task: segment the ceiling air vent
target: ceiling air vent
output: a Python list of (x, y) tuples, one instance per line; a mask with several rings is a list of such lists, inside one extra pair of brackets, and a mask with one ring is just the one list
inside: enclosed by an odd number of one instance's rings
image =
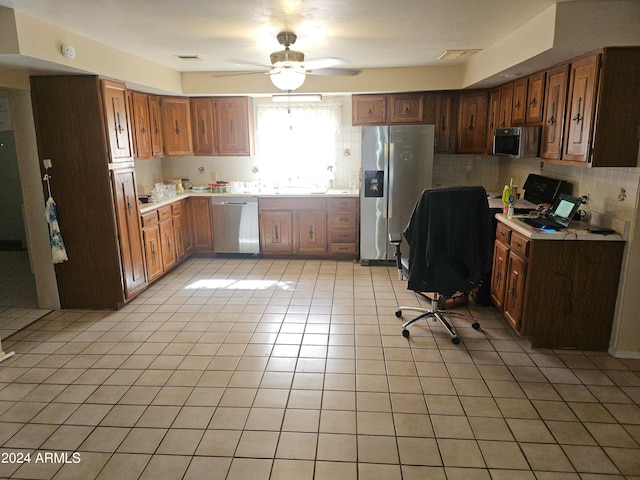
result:
[(470, 57), (479, 51), (479, 49), (469, 49), (465, 50), (445, 50), (438, 58), (438, 60), (464, 60)]
[(196, 54), (193, 54), (189, 55), (175, 55), (178, 59), (185, 60), (201, 60), (202, 58), (200, 55)]

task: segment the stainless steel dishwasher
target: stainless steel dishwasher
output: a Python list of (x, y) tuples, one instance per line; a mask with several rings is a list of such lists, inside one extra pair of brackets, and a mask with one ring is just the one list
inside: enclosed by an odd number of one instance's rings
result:
[(259, 256), (259, 230), (258, 207), (258, 198), (253, 196), (219, 195), (213, 195), (212, 199), (211, 208), (214, 249), (216, 255), (241, 256)]

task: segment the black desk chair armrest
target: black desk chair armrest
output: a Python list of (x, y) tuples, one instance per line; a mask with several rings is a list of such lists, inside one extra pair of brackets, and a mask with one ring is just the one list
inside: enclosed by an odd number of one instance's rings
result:
[(402, 234), (400, 233), (391, 232), (389, 235), (389, 240), (391, 244), (395, 246), (395, 251), (394, 255), (396, 260), (396, 264), (398, 271), (399, 279), (403, 281), (403, 270), (400, 246), (402, 242)]

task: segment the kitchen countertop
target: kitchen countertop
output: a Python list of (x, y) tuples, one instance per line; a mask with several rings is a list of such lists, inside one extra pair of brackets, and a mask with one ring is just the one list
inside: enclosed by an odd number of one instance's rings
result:
[[(588, 232), (589, 224), (576, 221), (571, 222), (569, 226), (566, 230), (554, 231), (542, 231), (541, 229), (535, 228), (518, 219), (518, 214), (510, 218), (503, 214), (496, 214), (496, 219), (528, 238), (535, 240), (579, 240), (602, 241), (625, 241), (626, 239), (619, 233), (603, 235)], [(523, 214), (521, 217), (527, 216)]]
[(321, 193), (312, 193), (308, 190), (300, 189), (282, 189), (277, 191), (259, 192), (227, 193), (216, 193), (206, 192), (200, 193), (190, 192), (183, 194), (155, 203), (143, 203), (138, 206), (141, 214), (146, 213), (156, 208), (164, 206), (185, 198), (192, 197), (211, 197), (215, 196), (234, 197), (245, 197), (249, 196), (261, 198), (315, 198), (338, 197), (350, 197), (359, 198), (359, 190), (355, 189), (331, 189)]

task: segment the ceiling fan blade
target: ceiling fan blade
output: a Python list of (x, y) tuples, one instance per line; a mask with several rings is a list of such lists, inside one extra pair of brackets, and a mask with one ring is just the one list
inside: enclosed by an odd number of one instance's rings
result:
[(263, 74), (267, 74), (271, 72), (257, 71), (230, 71), (228, 72), (219, 72), (211, 74), (211, 77), (217, 78), (221, 78), (239, 76), (248, 75)]
[(349, 69), (325, 68), (314, 70), (309, 70), (305, 73), (312, 75), (327, 76), (354, 76), (359, 74), (361, 70)]
[(232, 64), (241, 65), (253, 66), (260, 67), (264, 69), (270, 69), (274, 66), (266, 64), (254, 62), (250, 62), (238, 59), (231, 59), (227, 60), (227, 62)]
[(347, 64), (347, 63), (344, 59), (332, 57), (324, 57), (310, 60), (303, 62), (305, 68), (309, 70), (315, 70), (336, 67), (343, 66)]

